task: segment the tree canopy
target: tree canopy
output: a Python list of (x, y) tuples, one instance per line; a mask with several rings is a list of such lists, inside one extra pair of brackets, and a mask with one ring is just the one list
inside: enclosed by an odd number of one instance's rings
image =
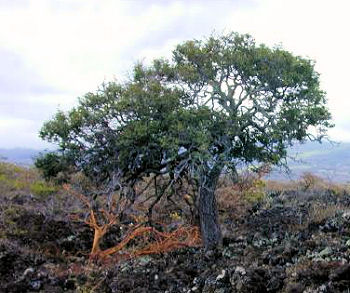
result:
[(79, 105), (66, 113), (59, 111), (53, 119), (45, 123), (40, 133), (41, 138), (58, 144), (60, 157), (76, 169), (83, 172), (93, 181), (113, 189), (127, 190), (126, 195), (132, 198), (135, 194), (132, 187), (140, 178), (153, 174), (168, 174), (173, 181), (184, 175), (195, 179), (198, 185), (200, 217), (202, 236), (206, 249), (215, 248), (220, 242), (220, 227), (218, 223), (215, 199), (215, 191), (218, 179), (223, 169), (235, 171), (238, 162), (280, 164), (287, 155), (287, 148), (296, 141), (319, 140), (326, 136), (327, 129), (333, 126), (330, 122), (331, 116), (326, 106), (325, 92), (320, 89), (319, 75), (314, 69), (314, 62), (306, 58), (300, 57), (278, 47), (274, 48), (256, 44), (251, 36), (232, 33), (222, 36), (212, 36), (204, 40), (191, 40), (178, 45), (174, 51), (172, 60), (158, 59), (147, 66), (140, 63), (134, 66), (132, 78), (122, 83), (110, 82), (102, 85), (97, 92), (87, 94), (79, 100)]

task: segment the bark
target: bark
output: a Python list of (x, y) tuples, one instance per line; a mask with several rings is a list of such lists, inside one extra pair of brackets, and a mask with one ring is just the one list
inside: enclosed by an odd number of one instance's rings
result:
[(94, 236), (93, 243), (91, 251), (91, 253), (89, 254), (93, 255), (99, 252), (100, 252), (100, 242), (105, 233), (101, 229), (95, 228), (94, 231)]
[(206, 251), (214, 249), (221, 245), (222, 236), (218, 218), (218, 210), (217, 208), (215, 192), (222, 168), (221, 165), (217, 165), (212, 168), (208, 174), (202, 176), (200, 189), (199, 194), (199, 212), (202, 240)]
[(111, 221), (107, 224), (100, 226), (96, 220), (95, 214), (93, 210), (91, 210), (90, 213), (90, 221), (86, 222), (93, 230), (94, 228), (94, 236), (93, 243), (91, 251), (91, 255), (94, 255), (100, 252), (100, 244), (101, 240), (108, 230), (110, 226), (114, 224), (114, 220)]

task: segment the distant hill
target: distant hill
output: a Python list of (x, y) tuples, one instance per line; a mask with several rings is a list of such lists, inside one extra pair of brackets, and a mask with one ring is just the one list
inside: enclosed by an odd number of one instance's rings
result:
[[(289, 159), (289, 166), (291, 170), (291, 174), (286, 174), (280, 170), (274, 170), (268, 178), (279, 180), (283, 180), (296, 179), (305, 172), (311, 172), (316, 175), (320, 176), (335, 182), (350, 182), (350, 143), (346, 143), (332, 144), (327, 142), (321, 144), (314, 142), (309, 142), (305, 144), (296, 146), (290, 149), (289, 154), (291, 157), (295, 157), (296, 161)], [(27, 166), (33, 165), (34, 159), (42, 150), (38, 150), (27, 148), (15, 148), (13, 149), (0, 149), (0, 160), (18, 164), (18, 165)]]
[(291, 157), (295, 157), (296, 160), (289, 159), (288, 163), (292, 173), (288, 175), (278, 170), (272, 173), (271, 178), (282, 180), (295, 179), (305, 172), (309, 172), (335, 182), (350, 182), (350, 143), (331, 143), (325, 142), (321, 144), (316, 142), (308, 142), (308, 143), (296, 146), (290, 149), (289, 154)]
[(5, 149), (1, 149), (0, 147), (0, 160), (2, 161), (14, 163), (23, 166), (29, 166), (33, 165), (34, 159), (42, 150), (39, 150), (27, 148), (21, 148)]

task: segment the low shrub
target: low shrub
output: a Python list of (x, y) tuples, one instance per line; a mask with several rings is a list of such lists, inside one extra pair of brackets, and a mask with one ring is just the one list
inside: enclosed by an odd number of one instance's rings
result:
[(254, 203), (262, 201), (265, 197), (266, 193), (265, 192), (265, 188), (266, 184), (264, 180), (260, 179), (254, 179), (250, 187), (246, 190), (243, 191), (243, 197), (251, 203)]
[(300, 178), (299, 182), (300, 186), (305, 191), (312, 189), (323, 189), (326, 187), (326, 183), (324, 179), (309, 172), (304, 172)]
[(30, 189), (31, 193), (40, 197), (46, 197), (56, 192), (57, 192), (57, 187), (49, 183), (47, 183), (43, 181), (36, 181), (30, 185)]

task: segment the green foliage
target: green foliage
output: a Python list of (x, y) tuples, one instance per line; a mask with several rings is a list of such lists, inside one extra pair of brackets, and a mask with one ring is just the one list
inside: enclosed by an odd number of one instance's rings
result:
[(11, 205), (7, 205), (2, 208), (2, 214), (1, 212), (0, 218), (6, 229), (0, 229), (0, 238), (6, 238), (9, 234), (12, 236), (20, 236), (25, 235), (27, 231), (21, 227), (20, 228), (18, 224), (16, 221), (20, 216), (23, 213), (24, 209), (22, 206), (17, 205), (13, 205), (9, 204)]
[(18, 181), (7, 177), (8, 176), (2, 175), (0, 175), (0, 182), (4, 188), (15, 189), (17, 189), (18, 183)]
[(58, 192), (58, 187), (51, 182), (44, 182), (38, 173), (35, 169), (29, 169), (17, 166), (13, 164), (7, 163), (0, 163), (0, 194), (8, 196), (22, 194), (27, 194), (31, 193), (39, 197), (44, 198), (53, 193)]
[(26, 171), (25, 169), (10, 163), (0, 162), (0, 176), (4, 176), (14, 178), (20, 176), (21, 176), (26, 173)]
[(265, 191), (266, 184), (264, 180), (260, 179), (257, 179), (253, 181), (251, 185), (248, 189), (243, 191), (243, 197), (251, 203), (254, 203), (262, 201), (264, 199), (265, 199), (266, 194)]
[(34, 181), (30, 186), (30, 190), (33, 194), (44, 198), (56, 192), (57, 192), (57, 187), (51, 184), (49, 184), (43, 181)]
[(30, 171), (20, 167), (13, 164), (5, 163), (0, 163), (0, 191), (5, 193), (7, 192), (14, 191), (25, 190), (28, 184), (28, 180), (30, 180), (36, 175)]
[(63, 183), (67, 181), (68, 175), (67, 173), (70, 169), (69, 165), (66, 159), (62, 156), (55, 152), (50, 152), (46, 153), (42, 153), (36, 158), (35, 163), (35, 167), (41, 170), (43, 176), (45, 180), (50, 180), (55, 179), (59, 183)]
[[(119, 189), (122, 196), (128, 196), (131, 202), (135, 201), (136, 191), (135, 184), (146, 176), (159, 176), (168, 173), (171, 184), (182, 178), (189, 178), (197, 185), (206, 197), (212, 196), (222, 169), (235, 172), (237, 163), (283, 164), (287, 154), (287, 147), (297, 141), (302, 142), (308, 139), (322, 141), (328, 128), (332, 127), (330, 113), (327, 108), (325, 94), (320, 87), (319, 75), (314, 69), (314, 61), (293, 54), (278, 47), (270, 48), (264, 45), (257, 45), (251, 36), (232, 33), (224, 36), (212, 36), (204, 40), (194, 40), (178, 45), (174, 51), (172, 60), (156, 59), (151, 66), (135, 65), (131, 79), (123, 83), (112, 82), (104, 84), (94, 93), (89, 93), (79, 99), (79, 105), (66, 113), (59, 111), (53, 119), (45, 123), (40, 132), (41, 138), (58, 145), (58, 154), (51, 160), (38, 161), (37, 167), (47, 170), (47, 175), (56, 173), (56, 166), (64, 162), (77, 171), (81, 172), (100, 189), (109, 191)], [(253, 200), (261, 198), (261, 187), (258, 183), (250, 195)], [(155, 190), (156, 198), (165, 193)], [(213, 211), (205, 214), (215, 215), (214, 207), (208, 207)]]
[(317, 134), (314, 138), (319, 140), (324, 134), (326, 129), (332, 125), (329, 123), (330, 115), (325, 105), (325, 94), (319, 87), (319, 76), (314, 70), (314, 65), (312, 61), (292, 54), (279, 48), (270, 49), (264, 45), (256, 45), (251, 36), (232, 33), (226, 36), (218, 37), (212, 37), (204, 41), (188, 41), (178, 46), (174, 53), (174, 70), (178, 73), (176, 79), (185, 85), (196, 90), (192, 95), (200, 96), (204, 100), (201, 104), (212, 103), (212, 113), (223, 113), (215, 122), (212, 131), (213, 137), (212, 146), (217, 146), (212, 155), (218, 155), (217, 148), (224, 144), (223, 148), (219, 152), (226, 159), (237, 159), (249, 162), (256, 160), (277, 163), (286, 156), (286, 146), (296, 140), (302, 141), (310, 136), (310, 127), (314, 126)]

